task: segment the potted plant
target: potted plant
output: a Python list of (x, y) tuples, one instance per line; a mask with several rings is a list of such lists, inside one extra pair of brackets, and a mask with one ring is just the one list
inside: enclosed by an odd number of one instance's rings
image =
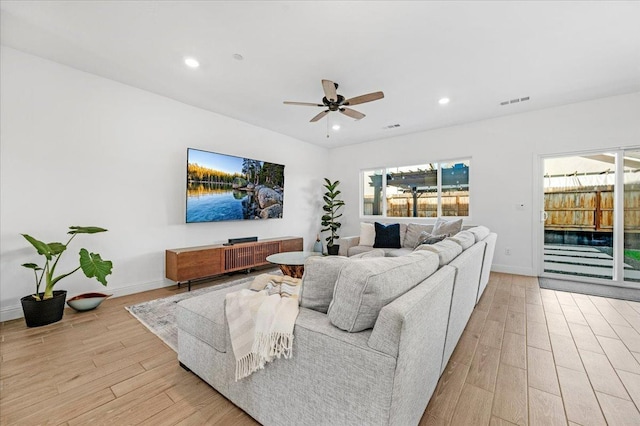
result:
[[(54, 290), (54, 286), (61, 280), (81, 269), (88, 278), (95, 278), (105, 286), (107, 285), (106, 276), (112, 273), (112, 261), (103, 260), (99, 254), (88, 252), (85, 248), (81, 248), (79, 254), (79, 266), (68, 272), (56, 276), (56, 268), (61, 257), (73, 239), (79, 234), (92, 234), (108, 231), (99, 227), (89, 227), (71, 226), (68, 232), (71, 236), (65, 245), (59, 242), (45, 243), (25, 234), (21, 235), (36, 249), (37, 253), (45, 258), (42, 266), (32, 263), (24, 263), (23, 267), (33, 270), (35, 278), (36, 288), (35, 294), (26, 296), (21, 299), (24, 316), (28, 327), (35, 327), (49, 324), (59, 321), (63, 316), (66, 294), (65, 290)], [(44, 280), (45, 285), (44, 292), (40, 292), (40, 287)]]
[(339, 245), (335, 244), (335, 240), (339, 239), (337, 232), (341, 225), (342, 224), (335, 219), (341, 218), (342, 214), (337, 214), (338, 210), (344, 206), (344, 202), (337, 197), (342, 193), (336, 188), (340, 183), (339, 181), (331, 182), (329, 179), (325, 178), (325, 184), (323, 185), (326, 190), (323, 197), (324, 203), (323, 209), (324, 213), (321, 220), (322, 232), (329, 231), (330, 235), (325, 239), (327, 242), (327, 251), (329, 255), (337, 255), (339, 250)]

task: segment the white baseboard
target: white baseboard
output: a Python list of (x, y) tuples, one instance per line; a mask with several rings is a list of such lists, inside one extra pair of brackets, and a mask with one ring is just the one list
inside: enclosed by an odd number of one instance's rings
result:
[(16, 305), (7, 307), (0, 309), (0, 322), (7, 321), (23, 317), (23, 313), (21, 305)]
[[(161, 280), (148, 283), (141, 283), (113, 289), (106, 288), (105, 292), (110, 293), (115, 297), (121, 297), (123, 296), (175, 285), (175, 282), (168, 280)], [(0, 309), (0, 322), (21, 318), (23, 317), (23, 313), (21, 305), (10, 306)]]
[(176, 284), (175, 282), (168, 280), (161, 280), (148, 283), (135, 284), (123, 287), (116, 288), (108, 292), (113, 294), (112, 298), (113, 297), (120, 297), (128, 295), (157, 289), (159, 288), (168, 287)]
[(516, 275), (531, 276), (538, 276), (534, 272), (532, 268), (515, 267), (508, 265), (502, 265), (492, 264), (491, 269), (492, 272), (507, 273)]

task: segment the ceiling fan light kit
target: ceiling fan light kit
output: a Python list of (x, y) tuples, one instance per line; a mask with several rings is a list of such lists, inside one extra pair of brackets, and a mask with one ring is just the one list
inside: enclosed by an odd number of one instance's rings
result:
[(310, 122), (316, 122), (325, 117), (328, 113), (337, 111), (349, 117), (359, 120), (365, 117), (365, 114), (347, 107), (377, 100), (384, 98), (384, 95), (382, 91), (375, 92), (348, 99), (337, 93), (339, 85), (330, 80), (322, 79), (322, 85), (325, 96), (322, 99), (322, 103), (296, 102), (288, 101), (284, 101), (284, 104), (291, 105), (307, 106), (324, 107), (328, 109), (318, 114), (311, 119)]

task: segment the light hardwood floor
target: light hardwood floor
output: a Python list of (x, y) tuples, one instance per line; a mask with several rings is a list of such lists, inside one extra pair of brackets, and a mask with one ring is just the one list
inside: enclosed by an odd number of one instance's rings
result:
[(602, 425), (640, 425), (640, 303), (540, 289), (536, 278), (492, 273), (490, 282), (474, 312), (423, 416), (421, 425)]
[[(543, 425), (640, 424), (640, 303), (539, 289), (535, 278), (493, 273), (487, 290), (476, 308), (422, 419), (421, 425), (501, 425), (520, 424)], [(174, 294), (187, 290), (171, 287), (105, 301), (96, 311), (78, 313), (68, 310), (60, 323), (28, 330), (21, 319), (0, 324), (0, 424), (63, 424), (67, 425), (104, 424), (194, 425), (208, 424), (235, 425), (256, 424), (252, 419), (199, 379), (178, 366), (175, 353), (127, 312), (125, 306)], [(215, 280), (216, 284), (239, 276)]]

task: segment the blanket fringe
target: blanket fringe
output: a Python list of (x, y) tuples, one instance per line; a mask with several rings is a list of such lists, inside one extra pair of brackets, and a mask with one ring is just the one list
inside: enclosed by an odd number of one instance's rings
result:
[(275, 357), (288, 359), (292, 357), (292, 353), (293, 335), (289, 333), (275, 332), (270, 333), (257, 333), (253, 346), (252, 351), (240, 359), (236, 361), (235, 381), (241, 380), (259, 369), (263, 369), (266, 362), (270, 362)]
[(264, 362), (261, 362), (259, 355), (253, 352), (250, 352), (236, 362), (235, 380), (236, 382), (241, 379), (248, 376), (260, 368), (264, 368)]
[(287, 359), (291, 358), (292, 354), (292, 346), (294, 337), (292, 333), (271, 333), (273, 341), (275, 340), (271, 346), (270, 355), (278, 358), (283, 357)]
[(289, 333), (278, 332), (262, 333), (258, 332), (253, 344), (252, 353), (257, 353), (265, 361), (269, 362), (275, 357), (279, 358), (283, 357), (286, 359), (291, 358), (292, 354), (293, 334)]

